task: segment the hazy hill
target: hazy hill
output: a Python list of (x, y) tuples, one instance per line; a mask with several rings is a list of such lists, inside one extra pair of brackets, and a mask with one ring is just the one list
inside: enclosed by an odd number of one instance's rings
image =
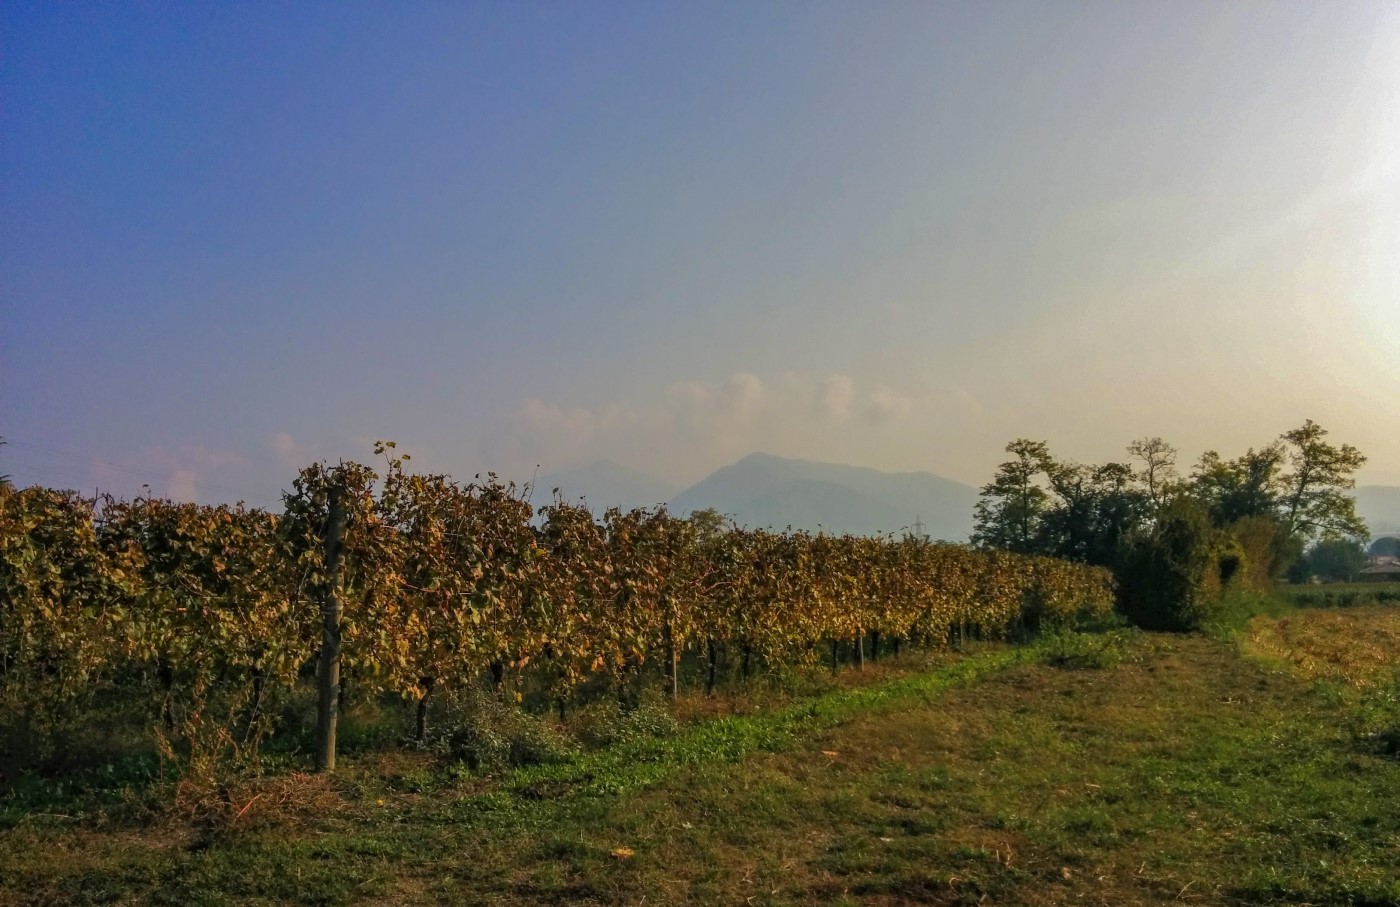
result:
[(1373, 536), (1400, 533), (1400, 486), (1390, 486), (1371, 485), (1356, 487), (1355, 492), (1358, 514), (1365, 520)]
[(977, 489), (926, 472), (889, 473), (869, 468), (807, 461), (756, 453), (720, 469), (671, 500), (671, 509), (679, 514), (712, 507), (751, 527), (794, 528), (856, 534), (898, 532), (921, 518), (927, 534), (934, 539), (964, 540), (970, 532)]
[(611, 507), (618, 506), (625, 510), (641, 507), (650, 507), (664, 503), (678, 491), (677, 486), (638, 470), (607, 460), (602, 460), (574, 469), (539, 477), (535, 483), (534, 503), (538, 506), (552, 501), (552, 489), (557, 487), (566, 500), (576, 503), (583, 499), (596, 514)]
[[(964, 541), (970, 532), (977, 489), (927, 472), (889, 473), (865, 467), (822, 463), (755, 453), (717, 471), (679, 494), (675, 485), (644, 472), (606, 460), (537, 478), (533, 500), (538, 506), (551, 500), (551, 489), (558, 486), (568, 501), (585, 500), (596, 513), (615, 505), (627, 509), (654, 506), (665, 501), (676, 514), (713, 507), (750, 527), (795, 528), (859, 534), (900, 531), (921, 517), (931, 538)], [(1400, 534), (1400, 486), (1367, 485), (1355, 488), (1357, 509), (1374, 535)]]

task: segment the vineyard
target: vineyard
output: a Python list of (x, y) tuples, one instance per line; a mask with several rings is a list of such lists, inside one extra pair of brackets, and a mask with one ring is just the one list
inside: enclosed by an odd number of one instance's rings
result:
[(417, 715), (415, 736), (423, 737), (431, 698), (456, 689), (493, 690), (504, 701), (563, 712), (581, 700), (654, 683), (674, 696), (684, 658), (707, 689), (773, 665), (864, 659), (905, 645), (941, 645), (960, 633), (998, 638), (1051, 621), (1110, 609), (1113, 589), (1106, 571), (1059, 561), (905, 538), (844, 537), (728, 528), (716, 520), (675, 518), (662, 509), (593, 513), (560, 500), (535, 510), (522, 490), (489, 477), (465, 485), (443, 475), (411, 474), (387, 443), (383, 475), (361, 464), (315, 465), (300, 472), (280, 514), (235, 505), (208, 506), (145, 498), (128, 501), (0, 484), (0, 723), (10, 764), (36, 763), (61, 744), (72, 725), (102, 714), (137, 723), (163, 756), (196, 771), (251, 760), (283, 719), (286, 701), (320, 685), (318, 763), (334, 766), (334, 715), (343, 697), (400, 697)]

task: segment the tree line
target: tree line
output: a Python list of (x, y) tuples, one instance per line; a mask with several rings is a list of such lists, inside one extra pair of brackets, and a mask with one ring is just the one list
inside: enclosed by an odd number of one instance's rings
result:
[(1328, 432), (1311, 419), (1268, 444), (1231, 459), (1209, 450), (1184, 475), (1178, 464), (1179, 451), (1158, 436), (1130, 443), (1127, 460), (1099, 465), (1078, 464), (1054, 457), (1045, 442), (1018, 438), (1005, 447), (1012, 458), (1001, 464), (976, 505), (973, 544), (983, 549), (1062, 558), (1111, 569), (1117, 581), (1118, 605), (1123, 612), (1148, 627), (1185, 630), (1197, 626), (1230, 589), (1262, 589), (1291, 571), (1294, 578), (1305, 578), (1312, 566), (1339, 546), (1357, 547), (1369, 534), (1348, 491), (1355, 487), (1354, 474), (1367, 459), (1353, 446), (1328, 442)]

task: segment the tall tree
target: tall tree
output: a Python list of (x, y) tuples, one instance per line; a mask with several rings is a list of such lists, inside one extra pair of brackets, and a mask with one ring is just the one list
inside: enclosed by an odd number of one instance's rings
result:
[(1046, 473), (1056, 499), (1048, 509), (1042, 521), (1043, 542), (1041, 549), (1044, 553), (1103, 566), (1113, 566), (1118, 562), (1126, 539), (1143, 521), (1150, 508), (1150, 498), (1136, 484), (1133, 469), (1126, 464), (1110, 463), (1097, 466), (1048, 462)]
[(1355, 447), (1345, 444), (1336, 447), (1324, 440), (1328, 432), (1309, 418), (1302, 426), (1280, 436), (1291, 472), (1282, 478), (1280, 492), (1280, 516), (1290, 536), (1305, 538), (1350, 538), (1363, 541), (1369, 534), (1364, 522), (1355, 512), (1355, 499), (1344, 492), (1355, 487), (1354, 474), (1367, 460)]
[(1331, 538), (1317, 542), (1309, 551), (1306, 558), (1310, 573), (1323, 579), (1339, 582), (1348, 582), (1356, 579), (1366, 563), (1366, 552), (1359, 542), (1351, 538)]
[(1245, 517), (1276, 516), (1280, 490), (1280, 472), (1286, 452), (1278, 443), (1257, 450), (1251, 448), (1242, 456), (1233, 460), (1225, 460), (1215, 451), (1208, 451), (1201, 456), (1192, 478), (1193, 490), (1208, 509), (1213, 523), (1221, 527), (1228, 526)]
[(1039, 549), (1042, 522), (1050, 501), (1049, 495), (1038, 479), (1052, 462), (1046, 442), (1017, 439), (1007, 445), (1006, 450), (1014, 458), (1000, 464), (992, 482), (983, 487), (974, 511), (975, 523), (971, 540), (974, 545), (985, 548), (999, 548), (1021, 553), (1036, 553)]
[(1176, 476), (1177, 449), (1158, 436), (1152, 436), (1133, 441), (1126, 450), (1132, 458), (1141, 462), (1142, 466), (1138, 473), (1138, 477), (1146, 488), (1154, 509), (1158, 509), (1164, 504), (1170, 488)]

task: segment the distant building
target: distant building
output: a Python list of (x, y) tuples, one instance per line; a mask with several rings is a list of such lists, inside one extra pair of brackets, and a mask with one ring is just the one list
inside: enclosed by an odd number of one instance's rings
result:
[(1368, 558), (1366, 566), (1359, 572), (1359, 578), (1363, 580), (1375, 581), (1400, 580), (1400, 558), (1389, 556), (1374, 556)]

